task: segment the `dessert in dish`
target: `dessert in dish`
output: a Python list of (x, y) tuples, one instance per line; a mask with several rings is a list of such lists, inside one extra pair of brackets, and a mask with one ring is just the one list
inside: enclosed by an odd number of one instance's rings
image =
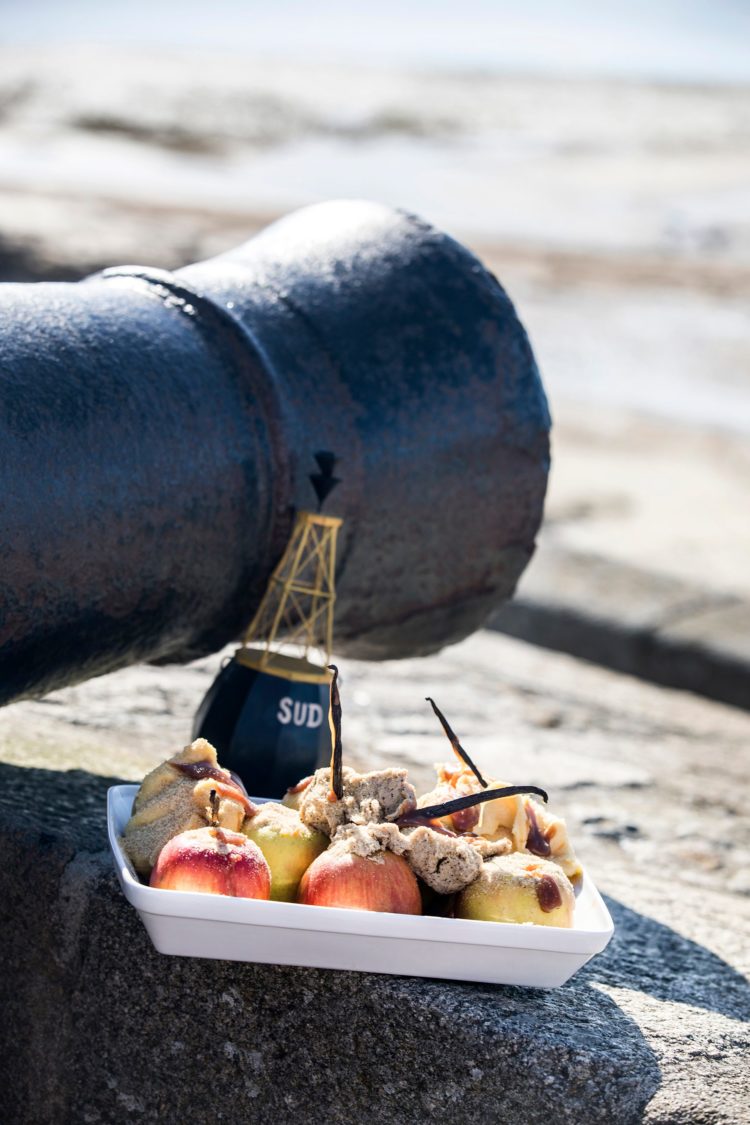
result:
[(299, 795), (298, 812), (304, 823), (332, 837), (340, 827), (348, 823), (363, 825), (394, 822), (401, 815), (414, 809), (416, 804), (416, 791), (408, 781), (406, 770), (393, 768), (359, 774), (349, 767), (341, 767), (341, 796), (335, 797), (331, 768), (318, 769)]
[[(435, 787), (420, 796), (403, 769), (393, 768), (360, 773), (342, 763), (340, 706), (336, 669), (330, 695), (333, 743), (332, 763), (290, 789), (282, 801), (255, 805), (236, 778), (217, 764), (215, 750), (201, 738), (147, 775), (138, 793), (124, 835), (124, 847), (139, 875), (157, 887), (213, 891), (315, 905), (411, 914), (427, 913), (486, 921), (572, 927), (576, 885), (582, 873), (563, 820), (547, 811), (545, 791), (533, 785), (508, 786), (480, 774), (436, 705), (430, 700), (459, 762), (438, 765)], [(234, 883), (227, 873), (227, 854), (237, 849), (237, 872), (247, 871), (247, 880)], [(271, 884), (263, 890), (265, 872)]]
[[(215, 749), (204, 739), (198, 739), (146, 775), (135, 798), (132, 814), (125, 828), (123, 842), (125, 851), (139, 877), (148, 878), (162, 848), (175, 836), (184, 831), (214, 826), (239, 832), (246, 816), (252, 816), (257, 808), (249, 800), (240, 781), (218, 765)], [(213, 792), (216, 799), (213, 806), (210, 798)]]
[[(467, 835), (484, 859), (513, 852), (521, 852), (552, 861), (560, 866), (574, 885), (582, 877), (582, 868), (570, 841), (565, 821), (551, 813), (545, 805), (528, 793), (513, 793), (474, 805), (438, 819), (440, 825), (460, 835)], [(440, 801), (448, 802), (462, 796), (511, 788), (502, 780), (490, 778), (484, 791), (469, 768), (441, 764), (436, 767), (438, 778), (436, 788), (418, 799), (417, 812)]]

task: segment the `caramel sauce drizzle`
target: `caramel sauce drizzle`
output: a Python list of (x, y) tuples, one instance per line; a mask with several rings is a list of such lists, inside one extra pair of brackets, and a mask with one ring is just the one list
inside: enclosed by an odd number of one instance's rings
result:
[(480, 811), (478, 807), (473, 807), (453, 814), (451, 820), (456, 831), (461, 834), (470, 833), (472, 829), (476, 827), (480, 818)]
[(539, 905), (543, 912), (548, 913), (556, 909), (562, 905), (562, 897), (556, 880), (550, 874), (543, 874), (537, 883), (535, 889)]
[(180, 773), (189, 778), (196, 781), (209, 778), (217, 782), (216, 790), (220, 796), (230, 799), (241, 805), (248, 816), (254, 816), (258, 808), (250, 801), (240, 780), (222, 769), (207, 761), (197, 762), (169, 762), (171, 766)]
[(291, 795), (295, 795), (308, 787), (311, 783), (313, 779), (312, 774), (302, 779), (295, 785), (287, 789), (287, 793)]
[(189, 762), (173, 762), (169, 763), (172, 767), (184, 775), (194, 780), (200, 780), (206, 778), (210, 778), (227, 783), (229, 780), (226, 771), (214, 765), (207, 761)]
[(526, 850), (531, 853), (540, 857), (548, 857), (551, 853), (551, 846), (547, 838), (543, 833), (541, 829), (533, 807), (527, 803), (526, 808), (527, 819), (529, 826), (529, 830), (526, 845)]

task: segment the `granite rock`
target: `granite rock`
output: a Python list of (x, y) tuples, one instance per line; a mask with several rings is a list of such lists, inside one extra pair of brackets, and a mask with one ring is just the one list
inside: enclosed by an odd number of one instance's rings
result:
[(750, 901), (742, 872), (747, 869), (746, 776), (740, 757), (750, 718), (731, 709), (646, 685), (491, 634), (481, 634), (433, 658), (374, 666), (342, 661), (345, 737), (353, 763), (405, 762), (421, 786), (447, 747), (421, 696), (433, 691), (470, 751), (490, 770), (519, 780), (518, 746), (524, 746), (523, 772), (548, 783), (555, 809), (567, 815), (584, 860), (605, 894), (617, 928), (612, 944), (560, 990), (548, 991), (167, 957), (157, 954), (118, 886), (104, 845), (104, 796), (112, 779), (134, 776), (175, 745), (218, 661), (210, 660), (185, 668), (133, 669), (0, 713), (0, 783), (3, 925), (3, 1039), (0, 1056), (6, 1120), (13, 1125), (54, 1122), (269, 1122), (293, 1115), (348, 1124), (376, 1115), (382, 1122), (595, 1122), (726, 1125), (747, 1121), (747, 1052), (750, 1047)]

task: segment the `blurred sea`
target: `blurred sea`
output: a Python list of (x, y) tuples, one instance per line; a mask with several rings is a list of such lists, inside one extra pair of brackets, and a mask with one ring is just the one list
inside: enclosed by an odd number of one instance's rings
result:
[(514, 0), (368, 0), (355, 4), (345, 0), (213, 0), (209, 6), (202, 0), (128, 0), (128, 4), (103, 4), (99, 0), (0, 0), (0, 41), (28, 45), (91, 42), (139, 47), (220, 49), (305, 61), (401, 64), (418, 68), (473, 68), (496, 72), (702, 82), (744, 82), (750, 75), (750, 10), (745, 0), (568, 0), (533, 0), (523, 5)]

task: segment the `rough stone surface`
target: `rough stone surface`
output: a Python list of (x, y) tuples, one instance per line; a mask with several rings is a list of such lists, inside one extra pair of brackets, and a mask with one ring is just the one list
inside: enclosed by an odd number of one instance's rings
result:
[(522, 578), (518, 597), (493, 612), (487, 624), (498, 631), (672, 687), (685, 689), (750, 710), (750, 603), (747, 599), (600, 556), (566, 550), (553, 544), (550, 536), (543, 538), (527, 574)]
[(750, 707), (750, 648), (747, 624), (750, 617), (750, 585), (746, 563), (750, 541), (746, 513), (750, 466), (747, 440), (743, 435), (717, 431), (707, 425), (689, 427), (665, 420), (588, 404), (585, 410), (572, 402), (554, 400), (555, 449), (545, 521), (537, 553), (520, 580), (517, 598), (494, 616), (491, 623), (502, 631), (670, 686), (696, 691), (736, 706)]
[(3, 902), (4, 1034), (0, 1057), (8, 1122), (270, 1122), (292, 1114), (347, 1124), (376, 1114), (384, 1122), (568, 1122), (730, 1123), (747, 1121), (747, 1052), (750, 1047), (750, 840), (746, 752), (750, 718), (741, 712), (647, 685), (486, 632), (427, 660), (371, 665), (342, 661), (344, 745), (353, 765), (406, 764), (420, 787), (430, 782), (430, 762), (445, 757), (448, 746), (423, 696), (433, 695), (474, 757), (494, 775), (546, 784), (555, 809), (568, 817), (579, 852), (608, 900), (618, 930), (610, 947), (560, 990), (550, 992), (377, 976), (168, 958), (155, 954), (134, 912), (121, 896), (104, 849), (104, 793), (112, 777), (135, 777), (187, 738), (192, 710), (218, 664), (218, 657), (186, 668), (135, 668), (0, 713)]

